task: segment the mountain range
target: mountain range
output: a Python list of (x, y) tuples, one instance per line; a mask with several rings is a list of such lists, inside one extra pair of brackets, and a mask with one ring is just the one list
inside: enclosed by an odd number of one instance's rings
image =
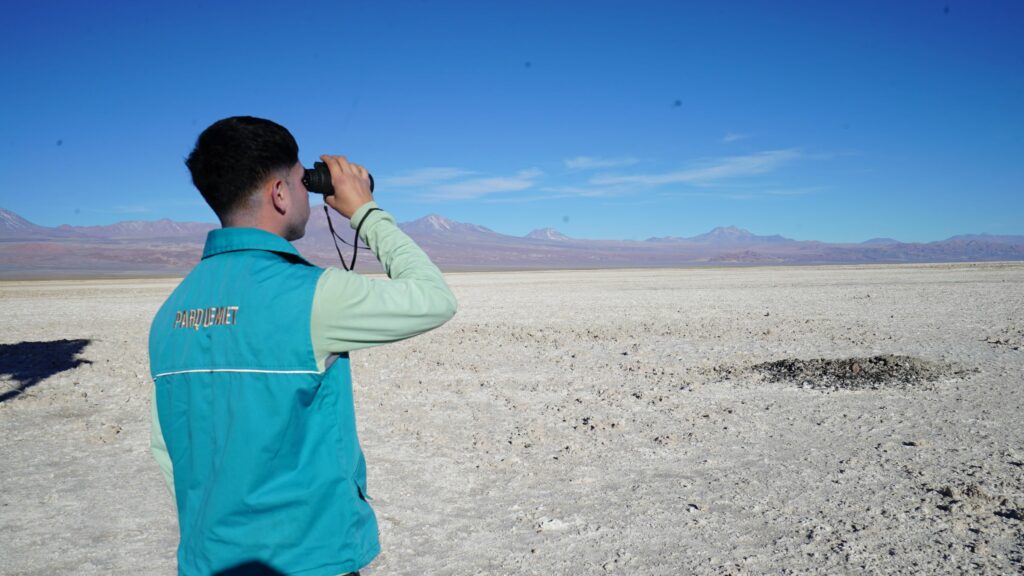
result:
[[(889, 238), (875, 238), (859, 243), (833, 243), (793, 240), (779, 235), (761, 236), (733, 226), (721, 227), (693, 237), (656, 237), (641, 241), (573, 239), (552, 228), (537, 229), (524, 236), (505, 235), (476, 224), (457, 222), (434, 213), (416, 220), (399, 224), (443, 270), (460, 270), (658, 267), (717, 265), (903, 263), (1024, 260), (1024, 236), (968, 234), (928, 243), (905, 243)], [(192, 267), (200, 256), (206, 233), (217, 226), (211, 223), (179, 222), (166, 219), (154, 221), (127, 221), (105, 226), (39, 226), (8, 210), (0, 209), (0, 278), (129, 275), (180, 275)], [(314, 209), (304, 238), (295, 243), (300, 252), (318, 265), (338, 265), (338, 257), (322, 210)], [(354, 235), (346, 219), (334, 214), (334, 229), (349, 243)], [(358, 262), (359, 271), (380, 271), (379, 263), (364, 249)], [(346, 262), (351, 259), (352, 247), (339, 245)]]

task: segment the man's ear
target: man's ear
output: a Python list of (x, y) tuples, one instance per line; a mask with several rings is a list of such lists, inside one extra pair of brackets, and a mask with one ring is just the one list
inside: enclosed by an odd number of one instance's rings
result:
[(280, 214), (285, 214), (290, 207), (289, 202), (289, 197), (287, 189), (287, 183), (281, 178), (273, 175), (267, 182), (268, 191), (271, 197), (271, 202), (276, 211)]

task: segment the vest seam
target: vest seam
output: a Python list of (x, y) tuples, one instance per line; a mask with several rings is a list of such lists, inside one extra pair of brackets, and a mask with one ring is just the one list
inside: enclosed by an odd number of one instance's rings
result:
[(297, 370), (274, 370), (252, 369), (243, 369), (229, 368), (225, 369), (209, 368), (193, 369), (167, 372), (156, 374), (152, 377), (157, 378), (174, 375), (192, 373), (252, 373), (275, 374), (301, 374), (318, 375), (323, 373), (319, 371)]

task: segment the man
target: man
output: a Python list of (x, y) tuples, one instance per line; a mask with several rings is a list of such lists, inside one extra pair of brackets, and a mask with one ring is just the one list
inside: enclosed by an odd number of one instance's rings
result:
[(256, 567), (262, 573), (329, 575), (357, 572), (379, 553), (377, 526), (367, 493), (365, 462), (357, 439), (348, 352), (407, 338), (440, 326), (454, 315), (457, 305), (439, 270), (371, 199), (367, 170), (338, 156), (320, 156), (329, 168), (335, 193), (324, 202), (347, 218), (379, 259), (391, 280), (374, 280), (335, 268), (321, 269), (307, 262), (288, 241), (303, 237), (310, 210), (296, 142), (286, 129), (270, 120), (236, 116), (215, 122), (201, 134), (186, 162), (195, 185), (223, 224), (208, 234), (202, 260), (170, 295), (155, 317), (150, 334), (150, 363), (155, 385), (152, 447), (177, 504), (180, 534), (178, 561), (180, 575), (233, 573)]

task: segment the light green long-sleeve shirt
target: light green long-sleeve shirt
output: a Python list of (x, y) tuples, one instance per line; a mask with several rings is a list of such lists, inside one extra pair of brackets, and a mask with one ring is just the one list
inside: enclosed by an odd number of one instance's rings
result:
[[(423, 251), (397, 226), (393, 217), (383, 210), (369, 211), (378, 206), (373, 201), (360, 207), (352, 217), (350, 224), (353, 229), (365, 218), (360, 231), (360, 238), (377, 256), (390, 280), (374, 279), (336, 268), (327, 268), (319, 278), (313, 300), (310, 327), (313, 348), (319, 371), (324, 371), (333, 355), (409, 338), (440, 326), (454, 315), (457, 304), (440, 271)], [(171, 463), (158, 420), (154, 387), (151, 414), (151, 449), (173, 496), (174, 488)]]

